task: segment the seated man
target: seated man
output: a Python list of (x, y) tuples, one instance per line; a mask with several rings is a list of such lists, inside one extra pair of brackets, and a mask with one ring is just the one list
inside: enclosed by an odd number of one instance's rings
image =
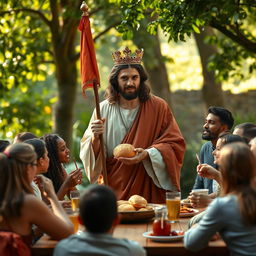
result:
[[(200, 164), (207, 164), (216, 168), (216, 166), (214, 163), (214, 158), (212, 154), (215, 149), (218, 138), (221, 133), (226, 133), (232, 128), (234, 121), (232, 114), (229, 110), (219, 107), (211, 106), (208, 110), (208, 114), (205, 120), (203, 127), (202, 139), (209, 141), (203, 145), (200, 151)], [(193, 189), (203, 189), (201, 188), (209, 189), (210, 194), (214, 192), (214, 184), (212, 180), (207, 178), (202, 177), (197, 174)]]
[(110, 188), (102, 185), (90, 185), (85, 191), (80, 200), (80, 212), (79, 221), (85, 226), (86, 230), (83, 234), (77, 234), (73, 235), (57, 244), (57, 245), (54, 251), (54, 256), (91, 255), (106, 255), (127, 256), (125, 255), (135, 256), (146, 255), (145, 251), (137, 242), (124, 239), (119, 239), (112, 236), (115, 227), (119, 222), (117, 210), (116, 196)]

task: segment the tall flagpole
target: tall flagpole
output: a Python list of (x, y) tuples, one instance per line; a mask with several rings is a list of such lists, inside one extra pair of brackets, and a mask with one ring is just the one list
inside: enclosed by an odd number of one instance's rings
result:
[[(103, 180), (105, 185), (108, 185), (107, 173), (106, 168), (106, 160), (104, 152), (104, 147), (103, 134), (101, 134), (99, 135), (100, 143), (100, 152), (102, 161), (103, 173)], [(100, 107), (99, 103), (98, 86), (96, 82), (97, 81), (93, 81), (94, 96), (95, 102), (96, 113), (97, 119), (101, 119)]]
[[(93, 86), (95, 103), (96, 113), (97, 119), (101, 119), (100, 106), (99, 101), (98, 88), (100, 84), (99, 80), (99, 75), (94, 46), (90, 27), (88, 7), (84, 1), (79, 9), (83, 12), (79, 27), (82, 33), (81, 38), (81, 54), (83, 50), (83, 54), (80, 55), (81, 60), (81, 69), (82, 81), (83, 93), (87, 87), (91, 87), (90, 84), (94, 85)], [(102, 161), (102, 165), (103, 169), (102, 172), (104, 184), (108, 185), (107, 173), (106, 166), (106, 160), (104, 151), (104, 147), (103, 134), (99, 134), (100, 146), (100, 152)]]

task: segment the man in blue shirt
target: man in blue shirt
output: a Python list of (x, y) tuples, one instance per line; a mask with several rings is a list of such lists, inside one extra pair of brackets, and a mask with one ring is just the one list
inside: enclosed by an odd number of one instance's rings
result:
[[(208, 114), (205, 120), (203, 127), (202, 139), (209, 141), (201, 147), (199, 158), (201, 163), (205, 163), (210, 165), (216, 168), (216, 166), (214, 163), (214, 158), (212, 152), (214, 151), (219, 135), (224, 132), (228, 132), (233, 127), (234, 121), (232, 114), (229, 110), (221, 107), (211, 106), (208, 110)], [(206, 178), (200, 177), (202, 176), (197, 175), (193, 189), (209, 189), (209, 193), (213, 193), (213, 180)]]

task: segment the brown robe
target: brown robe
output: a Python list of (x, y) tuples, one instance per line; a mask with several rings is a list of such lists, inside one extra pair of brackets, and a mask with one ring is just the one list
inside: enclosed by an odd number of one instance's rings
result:
[[(131, 128), (124, 138), (122, 142), (131, 144), (136, 148), (143, 148), (145, 149), (153, 147), (157, 149), (161, 154), (166, 165), (166, 169), (173, 184), (180, 191), (180, 174), (185, 148), (185, 143), (175, 119), (169, 107), (165, 101), (160, 98), (152, 95), (151, 98), (144, 103), (142, 103), (138, 114)], [(151, 203), (165, 203), (165, 190), (156, 186), (151, 178), (147, 173), (142, 162), (134, 165), (126, 165), (112, 157), (107, 159), (107, 171), (109, 186), (113, 188), (116, 192), (119, 199), (127, 200), (131, 196), (135, 194), (141, 195)]]

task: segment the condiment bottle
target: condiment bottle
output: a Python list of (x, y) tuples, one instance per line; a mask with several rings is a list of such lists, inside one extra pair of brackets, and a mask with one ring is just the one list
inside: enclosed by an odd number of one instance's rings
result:
[(155, 209), (155, 219), (153, 223), (153, 235), (158, 236), (168, 236), (170, 235), (171, 225), (167, 218), (167, 209), (166, 207), (163, 207)]

